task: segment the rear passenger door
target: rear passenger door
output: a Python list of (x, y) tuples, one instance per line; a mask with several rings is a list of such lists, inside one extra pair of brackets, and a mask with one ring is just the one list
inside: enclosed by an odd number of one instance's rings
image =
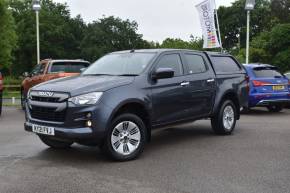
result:
[(210, 113), (214, 103), (215, 91), (216, 87), (215, 80), (215, 76), (214, 72), (210, 66), (207, 59), (203, 53), (184, 52), (183, 57), (185, 65), (185, 79), (189, 86), (185, 87), (187, 103), (186, 108), (187, 106), (187, 117), (192, 118), (208, 115)]
[(151, 86), (153, 103), (153, 114), (154, 120), (152, 120), (154, 124), (159, 125), (174, 122), (178, 120), (184, 119), (186, 115), (186, 108), (187, 108), (185, 92), (185, 87), (181, 85), (185, 79), (183, 71), (183, 66), (180, 53), (175, 53), (169, 52), (171, 53), (166, 53), (160, 56), (157, 60), (153, 67), (152, 72), (159, 68), (170, 68), (174, 70), (174, 77), (165, 79), (160, 79), (156, 81), (153, 81)]

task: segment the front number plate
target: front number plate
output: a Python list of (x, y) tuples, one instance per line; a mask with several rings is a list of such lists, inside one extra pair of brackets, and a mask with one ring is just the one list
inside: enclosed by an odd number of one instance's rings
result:
[(40, 134), (48, 135), (53, 136), (55, 135), (54, 129), (53, 127), (49, 127), (36, 125), (32, 125), (32, 132)]

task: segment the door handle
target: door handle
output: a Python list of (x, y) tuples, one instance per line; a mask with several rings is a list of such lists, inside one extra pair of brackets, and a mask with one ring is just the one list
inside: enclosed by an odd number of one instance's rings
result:
[(182, 82), (180, 85), (184, 87), (185, 86), (187, 86), (191, 83), (189, 82)]
[(210, 83), (215, 81), (215, 79), (208, 79), (207, 82)]

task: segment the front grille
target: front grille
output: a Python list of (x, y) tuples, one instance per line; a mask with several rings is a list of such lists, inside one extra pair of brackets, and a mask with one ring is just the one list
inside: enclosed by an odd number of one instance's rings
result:
[(42, 107), (36, 106), (31, 106), (30, 113), (32, 118), (46, 121), (59, 122), (64, 122), (65, 118), (65, 111), (58, 112), (54, 111), (57, 109), (55, 108)]
[(59, 98), (53, 97), (44, 97), (36, 96), (32, 96), (31, 99), (33, 101), (46, 102), (50, 102), (55, 103), (59, 102)]

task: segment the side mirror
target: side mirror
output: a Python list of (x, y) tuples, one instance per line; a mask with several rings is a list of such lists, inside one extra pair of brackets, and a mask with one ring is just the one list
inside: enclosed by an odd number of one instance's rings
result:
[(30, 76), (31, 75), (27, 72), (24, 72), (23, 74), (23, 78), (24, 76), (25, 78)]
[(172, 78), (174, 75), (174, 70), (171, 68), (159, 68), (154, 72), (152, 74), (152, 79), (156, 79), (154, 80), (161, 79)]

